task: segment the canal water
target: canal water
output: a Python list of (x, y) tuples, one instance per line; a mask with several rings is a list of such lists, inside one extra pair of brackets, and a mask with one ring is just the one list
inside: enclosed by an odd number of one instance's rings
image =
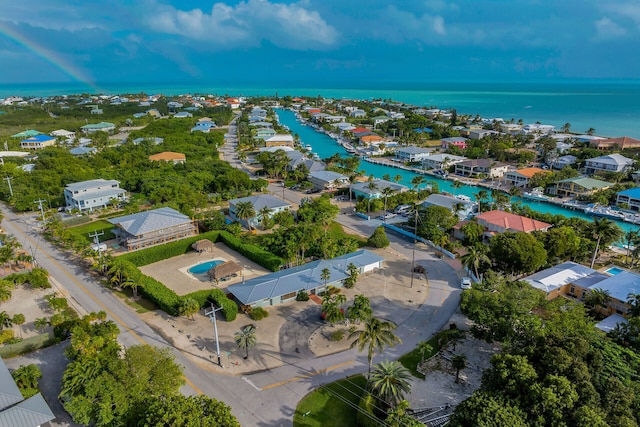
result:
[[(332, 138), (321, 132), (316, 131), (313, 127), (303, 125), (295, 116), (293, 111), (278, 109), (277, 113), (281, 124), (286, 126), (290, 129), (292, 134), (298, 134), (302, 145), (312, 145), (312, 152), (319, 154), (319, 158), (328, 158), (335, 154), (345, 157), (351, 155)], [(365, 171), (365, 174), (380, 178), (387, 174), (393, 178), (397, 175), (402, 176), (401, 184), (411, 187), (411, 180), (416, 176), (423, 176), (425, 184), (430, 181), (437, 183), (440, 190), (459, 195), (465, 195), (474, 199), (474, 194), (483, 189), (489, 191), (482, 187), (464, 185), (460, 188), (454, 189), (452, 182), (429, 175), (420, 175), (413, 172), (388, 166), (369, 163), (363, 160), (360, 164), (360, 169)], [(592, 221), (592, 217), (585, 214), (581, 211), (571, 210), (549, 203), (532, 201), (519, 198), (512, 198), (535, 211), (557, 215), (562, 215), (566, 217), (576, 217)], [(640, 229), (638, 225), (613, 220), (626, 232)]]

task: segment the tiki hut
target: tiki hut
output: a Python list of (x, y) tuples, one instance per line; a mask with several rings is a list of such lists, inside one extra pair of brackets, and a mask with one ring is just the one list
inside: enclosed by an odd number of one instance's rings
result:
[(223, 279), (238, 273), (242, 271), (242, 267), (237, 263), (232, 261), (228, 261), (217, 265), (211, 268), (208, 272), (210, 279), (216, 281), (216, 283)]
[(192, 244), (192, 248), (197, 252), (200, 253), (207, 252), (211, 252), (215, 246), (214, 243), (209, 240), (205, 239), (201, 239), (203, 240), (199, 240)]

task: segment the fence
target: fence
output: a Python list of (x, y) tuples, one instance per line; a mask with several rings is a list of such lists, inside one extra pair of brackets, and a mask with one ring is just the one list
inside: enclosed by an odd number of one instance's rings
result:
[(393, 225), (385, 223), (381, 224), (386, 228), (402, 235), (421, 242), (429, 246), (442, 253), (446, 256), (452, 259), (456, 258), (455, 254), (452, 253), (447, 250), (436, 245), (432, 242), (426, 239), (420, 237), (409, 231)]

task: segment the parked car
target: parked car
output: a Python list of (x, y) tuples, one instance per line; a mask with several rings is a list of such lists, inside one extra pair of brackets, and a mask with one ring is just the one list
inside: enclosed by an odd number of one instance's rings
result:
[(463, 289), (470, 289), (472, 286), (472, 281), (470, 277), (465, 277), (461, 279), (461, 283), (460, 287)]
[(397, 216), (396, 214), (392, 213), (387, 213), (386, 215), (382, 215), (377, 217), (377, 219), (382, 220), (389, 219), (394, 217)]

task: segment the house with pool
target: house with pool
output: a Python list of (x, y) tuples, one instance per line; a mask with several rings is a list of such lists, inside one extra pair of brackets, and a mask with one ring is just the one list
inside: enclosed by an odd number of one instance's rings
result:
[[(328, 286), (342, 287), (344, 281), (349, 275), (348, 269), (350, 264), (356, 265), (360, 275), (364, 275), (382, 267), (383, 258), (367, 250), (361, 250), (327, 260), (318, 260), (299, 266), (286, 269), (259, 277), (250, 279), (238, 284), (232, 285), (227, 288), (235, 300), (240, 304), (255, 307), (260, 307), (276, 305), (287, 302), (294, 301), (299, 291), (303, 290), (312, 295), (319, 295), (325, 292)], [(326, 268), (329, 272), (329, 278), (325, 281), (322, 273)]]
[(603, 316), (618, 316), (625, 318), (629, 315), (632, 307), (628, 302), (630, 295), (640, 294), (640, 276), (636, 273), (617, 267), (610, 267), (600, 270), (595, 270), (574, 262), (568, 261), (535, 273), (521, 280), (544, 292), (547, 300), (562, 297), (572, 299), (583, 302), (588, 295), (595, 290), (607, 292), (609, 299), (604, 305), (596, 307)]

